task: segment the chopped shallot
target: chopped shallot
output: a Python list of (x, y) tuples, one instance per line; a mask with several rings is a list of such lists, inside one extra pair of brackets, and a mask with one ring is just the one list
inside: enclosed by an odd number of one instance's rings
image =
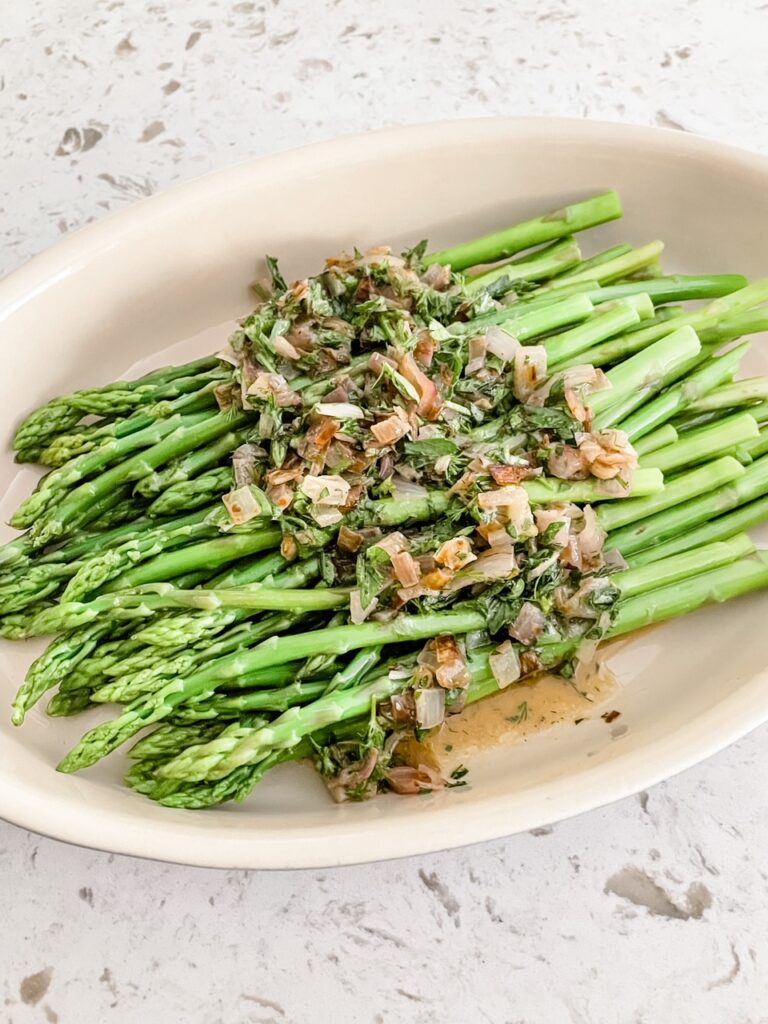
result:
[(638, 457), (625, 432), (615, 429), (575, 434), (579, 451), (593, 476), (603, 480), (608, 480), (619, 476), (625, 481), (630, 481), (638, 462)]
[(542, 633), (546, 622), (544, 614), (537, 604), (526, 601), (522, 606), (513, 624), (509, 627), (509, 631), (512, 636), (523, 644), (530, 645), (534, 643)]
[(447, 783), (435, 768), (420, 763), (417, 767), (404, 765), (390, 768), (387, 772), (385, 777), (388, 784), (396, 793), (403, 795), (417, 795), (425, 792), (443, 789)]
[(236, 489), (224, 495), (222, 500), (234, 525), (241, 525), (265, 513), (250, 486), (244, 486)]
[(405, 412), (400, 406), (396, 406), (394, 414), (372, 425), (369, 429), (380, 445), (392, 445), (405, 436), (411, 429), (411, 424)]
[(469, 342), (469, 358), (464, 371), (466, 376), (471, 376), (479, 371), (485, 364), (485, 359), (487, 343), (485, 336), (478, 335), (471, 338)]
[(472, 552), (472, 544), (468, 537), (457, 537), (444, 542), (435, 553), (434, 557), (436, 562), (453, 570), (458, 570), (476, 559), (476, 555)]
[(404, 353), (398, 364), (398, 370), (407, 381), (415, 387), (419, 395), (419, 399), (416, 411), (427, 420), (433, 420), (437, 418), (442, 407), (442, 400), (435, 384), (419, 367), (411, 353)]
[(342, 550), (349, 553), (355, 553), (360, 550), (364, 540), (363, 534), (358, 531), (352, 530), (344, 524), (340, 529), (337, 538), (337, 546)]
[(549, 473), (558, 478), (565, 480), (579, 480), (586, 479), (589, 475), (589, 469), (583, 454), (579, 449), (572, 446), (563, 444), (556, 446), (550, 450), (548, 462)]
[(443, 291), (450, 285), (451, 279), (451, 271), (450, 266), (435, 263), (430, 265), (422, 275), (422, 281), (437, 291)]
[(546, 379), (547, 369), (547, 353), (543, 346), (521, 346), (514, 354), (514, 374), (513, 393), (520, 402), (526, 402), (542, 381)]
[(301, 358), (301, 353), (285, 336), (279, 335), (274, 338), (274, 344), (275, 352), (283, 358), (294, 361)]
[(428, 688), (418, 688), (413, 690), (416, 713), (416, 722), (419, 728), (430, 729), (442, 724), (445, 717), (445, 691), (439, 687), (430, 687)]
[(356, 420), (365, 418), (365, 412), (358, 406), (348, 402), (323, 402), (316, 405), (315, 410), (319, 415), (332, 417), (338, 420), (352, 419)]
[(402, 587), (410, 587), (415, 586), (419, 582), (421, 575), (418, 564), (408, 552), (402, 551), (392, 556), (392, 564), (395, 575)]
[(236, 488), (248, 485), (254, 482), (257, 459), (265, 454), (264, 450), (253, 444), (246, 443), (239, 446), (232, 454), (233, 471)]
[(520, 342), (505, 330), (496, 326), (491, 326), (485, 335), (488, 353), (489, 353), (506, 362), (511, 362), (514, 358), (516, 353), (521, 347)]
[(383, 537), (383, 538), (373, 545), (374, 548), (378, 548), (384, 551), (389, 555), (391, 560), (397, 554), (403, 551), (407, 551), (409, 547), (409, 543), (406, 537), (400, 531), (395, 531)]
[(488, 660), (491, 671), (500, 689), (505, 688), (518, 680), (521, 674), (521, 666), (517, 652), (510, 641), (506, 640), (489, 655)]
[(351, 484), (339, 475), (306, 475), (301, 483), (301, 490), (312, 502), (329, 506), (336, 506), (343, 505), (348, 495)]

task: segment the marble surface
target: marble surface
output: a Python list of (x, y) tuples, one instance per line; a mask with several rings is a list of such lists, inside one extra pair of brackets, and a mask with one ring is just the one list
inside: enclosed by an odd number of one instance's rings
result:
[[(0, 824), (0, 1020), (7, 1022), (214, 1024), (540, 1024), (761, 1024), (768, 1021), (768, 825), (765, 812), (766, 728), (704, 764), (636, 798), (532, 834), (461, 851), (374, 866), (304, 873), (216, 872), (150, 863), (72, 848)], [(0, 19), (0, 273), (10, 271), (61, 235), (173, 182), (241, 158), (347, 132), (403, 122), (482, 115), (547, 114), (626, 120), (697, 132), (767, 151), (765, 44), (768, 4), (735, 0), (726, 12), (719, 0), (538, 0), (420, 0), (272, 0), (260, 1), (6, 0)]]

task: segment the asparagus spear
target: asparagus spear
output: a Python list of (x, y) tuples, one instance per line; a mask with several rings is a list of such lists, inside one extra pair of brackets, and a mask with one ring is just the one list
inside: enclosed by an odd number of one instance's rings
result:
[[(203, 359), (153, 372), (133, 381), (118, 381), (100, 388), (87, 389), (54, 399), (28, 416), (17, 429), (12, 446), (17, 450), (43, 447), (49, 438), (77, 423), (84, 413), (109, 414), (117, 407), (117, 394), (134, 392), (139, 402), (143, 398), (150, 402), (160, 390), (174, 381), (210, 372), (220, 365), (216, 357), (205, 357)], [(115, 404), (109, 404), (112, 398)]]
[[(233, 771), (255, 763), (276, 752), (294, 747), (308, 734), (321, 727), (365, 714), (371, 707), (405, 688), (410, 680), (384, 673), (370, 682), (346, 691), (331, 693), (305, 706), (292, 708), (267, 725), (234, 737), (220, 737), (204, 745), (191, 747), (157, 770), (162, 777), (191, 781), (222, 779)], [(619, 603), (617, 614), (609, 635), (614, 636), (680, 614), (680, 610), (691, 611), (710, 601), (725, 600), (757, 588), (768, 586), (768, 560), (745, 558), (683, 580), (673, 576), (675, 582)], [(550, 656), (560, 660), (577, 645), (571, 640), (550, 647)]]
[(641, 464), (645, 467), (655, 467), (667, 474), (702, 461), (722, 455), (733, 450), (743, 443), (759, 437), (759, 429), (755, 420), (747, 412), (729, 417), (712, 426), (707, 426), (687, 434), (675, 444), (652, 452), (642, 457)]
[(180, 428), (190, 428), (211, 418), (211, 414), (207, 412), (185, 417), (178, 415), (154, 422), (150, 427), (104, 445), (94, 451), (81, 456), (70, 463), (52, 471), (42, 479), (37, 489), (19, 507), (11, 518), (11, 525), (20, 529), (27, 528), (58, 501), (62, 500), (63, 494), (110, 463), (121, 460), (125, 455), (142, 448), (149, 448)]
[(638, 522), (632, 522), (620, 529), (614, 529), (608, 537), (606, 548), (619, 550), (626, 559), (651, 544), (665, 542), (715, 517), (763, 496), (768, 492), (768, 456), (763, 456), (723, 485), (705, 488), (698, 496), (645, 518)]
[(232, 486), (232, 471), (228, 466), (210, 470), (192, 479), (179, 482), (171, 485), (158, 496), (148, 507), (147, 513), (150, 517), (171, 515), (181, 511), (195, 508), (209, 503), (217, 496), (229, 491)]
[(556, 289), (576, 283), (591, 282), (607, 283), (620, 278), (628, 277), (649, 266), (656, 263), (664, 249), (664, 243), (657, 240), (623, 254), (616, 256), (612, 260), (585, 268), (578, 268), (566, 277), (559, 277), (543, 286), (548, 289)]
[(495, 289), (505, 281), (509, 289), (515, 281), (537, 281), (549, 278), (579, 264), (581, 255), (579, 247), (573, 238), (566, 238), (544, 250), (533, 254), (528, 260), (509, 262), (499, 265), (486, 272), (470, 277), (465, 288), (468, 294), (477, 294), (491, 287)]
[(765, 522), (768, 517), (768, 497), (762, 497), (741, 506), (694, 529), (685, 530), (669, 540), (654, 544), (629, 554), (627, 561), (630, 567), (647, 565), (708, 543), (727, 540), (737, 534)]
[(227, 413), (214, 416), (190, 426), (178, 428), (151, 447), (110, 468), (95, 479), (81, 484), (67, 493), (63, 500), (34, 522), (29, 534), (34, 546), (41, 547), (75, 528), (87, 511), (88, 505), (126, 482), (139, 479), (170, 460), (214, 439), (244, 421), (244, 413)]
[(437, 263), (450, 265), (454, 270), (461, 270), (474, 265), (490, 263), (512, 256), (528, 248), (568, 236), (596, 225), (620, 217), (623, 212), (618, 195), (614, 192), (608, 192), (554, 211), (544, 216), (525, 221), (506, 229), (454, 247), (430, 254), (424, 257), (425, 264)]

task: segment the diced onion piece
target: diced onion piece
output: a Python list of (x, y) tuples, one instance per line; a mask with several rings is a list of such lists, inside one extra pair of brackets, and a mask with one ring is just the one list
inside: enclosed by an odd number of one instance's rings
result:
[(232, 456), (233, 470), (236, 488), (246, 486), (254, 482), (256, 462), (260, 454), (264, 454), (263, 449), (251, 443), (246, 443), (241, 445), (234, 451)]
[(371, 547), (378, 548), (386, 552), (391, 560), (396, 554), (409, 549), (409, 543), (406, 537), (400, 531), (394, 531), (388, 534)]
[(486, 541), (492, 549), (501, 550), (510, 550), (513, 546), (513, 542), (503, 523), (496, 519), (488, 523), (481, 524), (477, 527), (477, 531)]
[[(500, 579), (508, 579), (517, 576), (519, 571), (517, 565), (514, 551), (512, 547), (503, 549), (493, 549), (480, 555), (470, 566), (457, 574), (452, 580), (447, 588), (449, 592), (454, 592), (477, 583)], [(424, 577), (421, 582), (425, 585), (427, 577)]]
[(416, 722), (419, 728), (430, 729), (443, 723), (445, 716), (445, 691), (439, 687), (413, 689), (416, 712)]
[(586, 479), (589, 475), (589, 468), (583, 453), (578, 449), (570, 445), (559, 444), (549, 450), (548, 467), (551, 474), (559, 479), (568, 480), (577, 480)]
[(522, 346), (515, 352), (514, 359), (513, 392), (518, 401), (526, 402), (529, 397), (546, 378), (547, 374), (547, 353), (543, 346)]
[(407, 381), (415, 387), (420, 395), (416, 411), (427, 420), (435, 420), (439, 414), (443, 403), (436, 386), (432, 380), (420, 369), (411, 353), (405, 353), (401, 358), (398, 365), (398, 370)]
[(445, 569), (436, 568), (422, 576), (421, 583), (422, 588), (429, 591), (439, 591), (445, 588), (453, 578), (452, 571)]
[(337, 537), (337, 545), (340, 549), (349, 553), (355, 553), (360, 550), (364, 539), (363, 535), (358, 531), (353, 530), (346, 526), (342, 526)]
[(491, 326), (485, 335), (488, 353), (489, 353), (506, 362), (511, 362), (514, 358), (516, 353), (521, 347), (520, 342), (505, 330), (497, 326)]
[(582, 564), (577, 567), (582, 569), (591, 568), (599, 568), (602, 560), (602, 551), (607, 535), (606, 531), (599, 525), (596, 514), (591, 506), (587, 505), (583, 509), (583, 526), (578, 535)]
[(521, 485), (509, 485), (495, 490), (483, 492), (478, 496), (478, 504), (483, 511), (503, 510), (509, 523), (517, 532), (519, 536), (530, 535), (535, 529), (527, 492)]
[(544, 535), (553, 524), (559, 524), (559, 528), (552, 539), (552, 543), (556, 546), (562, 548), (568, 544), (571, 519), (570, 515), (565, 511), (566, 507), (561, 505), (548, 508), (536, 509), (534, 515), (539, 536)]
[(224, 495), (222, 500), (234, 525), (244, 524), (264, 513), (260, 503), (249, 486), (244, 486), (236, 489)]
[(392, 556), (391, 560), (395, 575), (400, 584), (404, 587), (410, 587), (415, 586), (419, 582), (421, 575), (418, 564), (410, 554), (404, 550)]
[(536, 604), (525, 601), (522, 606), (514, 622), (509, 629), (510, 634), (519, 641), (527, 645), (533, 644), (543, 631), (546, 622), (544, 614)]
[(473, 553), (471, 542), (468, 537), (457, 537), (444, 542), (435, 553), (435, 561), (439, 564), (455, 571), (475, 560), (477, 556)]
[(342, 521), (343, 516), (337, 507), (324, 504), (315, 504), (310, 507), (310, 513), (317, 524), (322, 528), (332, 526)]
[(365, 412), (358, 406), (348, 402), (322, 402), (315, 405), (315, 410), (319, 415), (332, 417), (339, 420), (352, 419), (356, 420), (365, 418)]
[(302, 404), (301, 396), (290, 388), (284, 376), (266, 371), (259, 371), (250, 385), (247, 389), (247, 395), (264, 399), (273, 398), (278, 407), (286, 407)]
[(519, 463), (509, 464), (493, 464), (488, 467), (491, 475), (495, 483), (502, 486), (517, 484), (533, 475), (535, 471), (526, 463), (521, 460)]
[(216, 358), (233, 366), (237, 367), (239, 364), (238, 358), (229, 342), (228, 342), (223, 349), (216, 354)]
[(445, 779), (434, 769), (424, 764), (420, 764), (416, 767), (405, 765), (392, 767), (387, 772), (385, 777), (388, 784), (395, 792), (401, 795), (415, 795), (444, 788), (446, 784)]
[(384, 445), (392, 445), (406, 435), (411, 430), (411, 425), (405, 412), (398, 405), (394, 414), (372, 425), (370, 429), (379, 444)]
[(507, 639), (489, 656), (489, 664), (492, 673), (500, 689), (503, 689), (520, 679), (521, 669), (518, 654), (511, 642)]
[(294, 361), (300, 358), (301, 354), (287, 338), (281, 335), (275, 337), (273, 342), (276, 353), (282, 358)]
[(341, 475), (306, 475), (301, 483), (301, 490), (312, 502), (330, 506), (337, 506), (345, 504), (351, 486)]
[(480, 334), (471, 338), (469, 342), (469, 357), (465, 369), (465, 375), (470, 376), (482, 369), (485, 364), (485, 358), (487, 346), (486, 338)]
[(579, 451), (584, 459), (592, 475), (602, 480), (608, 480), (619, 476), (625, 481), (631, 481), (638, 462), (638, 457), (625, 432), (617, 429), (611, 429), (589, 433), (580, 433), (575, 436)]
[(442, 476), (446, 473), (450, 466), (452, 457), (449, 453), (441, 456), (435, 461), (433, 469), (436, 474)]

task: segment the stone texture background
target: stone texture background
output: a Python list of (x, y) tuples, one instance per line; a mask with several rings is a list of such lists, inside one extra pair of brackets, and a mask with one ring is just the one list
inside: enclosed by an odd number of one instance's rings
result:
[[(0, 823), (0, 1020), (13, 1024), (130, 1024), (138, 1020), (176, 1024), (409, 1024), (763, 1024), (768, 1021), (768, 829), (763, 781), (768, 769), (764, 728), (719, 756), (648, 793), (549, 829), (470, 849), (376, 866), (303, 873), (216, 872), (162, 865), (66, 847)], [(651, 0), (640, 6), (627, 0), (463, 0), (269, 0), (261, 1), (5, 0), (0, 15), (0, 273), (9, 272), (64, 233), (181, 179), (248, 157), (335, 135), (399, 123), (478, 115), (543, 114), (626, 120), (701, 133), (767, 151), (765, 46), (768, 4), (742, 0)]]

